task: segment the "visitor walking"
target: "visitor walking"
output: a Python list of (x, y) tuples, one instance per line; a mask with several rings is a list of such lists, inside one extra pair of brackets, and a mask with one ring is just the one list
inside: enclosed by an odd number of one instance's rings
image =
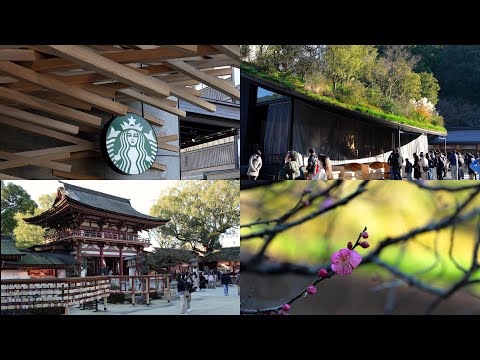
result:
[(464, 158), (460, 152), (456, 151), (456, 153), (458, 161), (458, 176), (459, 180), (463, 180), (464, 178)]
[(191, 312), (190, 303), (191, 305), (191, 293), (194, 292), (193, 285), (190, 281), (187, 280), (185, 283), (185, 292), (184, 294), (187, 307), (187, 313), (190, 312)]
[(448, 156), (448, 160), (450, 164), (450, 169), (452, 180), (458, 180), (458, 159), (455, 152), (453, 151), (451, 152), (450, 152)]
[(288, 151), (284, 159), (284, 165), (282, 168), (279, 173), (279, 180), (294, 180), (300, 177), (300, 170), (299, 165), (297, 161), (297, 153), (294, 151)]
[(414, 159), (413, 168), (413, 176), (415, 180), (419, 180), (421, 179), (420, 164), (420, 160), (417, 154), (415, 152), (413, 155)]
[(390, 167), (389, 178), (391, 180), (395, 180), (395, 177), (393, 169), (393, 162), (392, 162), (394, 154), (395, 154), (395, 150), (393, 147), (387, 161)]
[(239, 271), (236, 276), (237, 292), (239, 297), (240, 295), (240, 271)]
[(209, 288), (215, 288), (215, 278), (213, 274), (211, 274), (208, 276), (208, 280)]
[(476, 180), (476, 175), (474, 171), (470, 166), (471, 164), (475, 159), (472, 153), (467, 153), (465, 157), (465, 163), (468, 170), (468, 172), (470, 180)]
[(177, 288), (180, 299), (180, 314), (187, 314), (187, 303), (185, 297), (185, 293), (186, 289), (184, 280), (183, 279), (182, 275), (179, 274), (177, 277)]
[(261, 151), (257, 149), (256, 153), (251, 156), (249, 160), (249, 165), (247, 173), (249, 180), (255, 180), (258, 178), (260, 169), (261, 169), (262, 165)]
[(427, 158), (429, 170), (428, 171), (428, 180), (437, 180), (436, 177), (436, 159), (432, 151), (428, 153), (427, 154)]
[(439, 180), (443, 180), (443, 175), (445, 168), (445, 163), (443, 160), (439, 151), (436, 151), (435, 155), (436, 159), (436, 169), (437, 179)]
[(429, 166), (428, 161), (425, 157), (423, 152), (421, 152), (420, 155), (420, 163), (419, 161), (421, 175), (421, 179), (424, 180), (428, 180), (428, 176)]
[(317, 173), (313, 178), (313, 180), (333, 180), (333, 175), (331, 162), (329, 157), (323, 154), (320, 154), (318, 158), (318, 169), (319, 169)]
[(413, 166), (411, 162), (410, 162), (408, 158), (406, 158), (405, 172), (406, 174), (407, 180), (412, 180), (412, 176)]
[(315, 149), (311, 148), (309, 151), (310, 155), (307, 162), (306, 170), (308, 175), (307, 175), (309, 180), (312, 180), (315, 175), (317, 174), (319, 168), (318, 165), (318, 157), (316, 153), (315, 154)]
[(221, 276), (221, 282), (224, 288), (224, 295), (226, 296), (230, 295), (228, 293), (228, 287), (230, 283), (231, 285), (231, 279), (228, 273), (226, 272), (224, 272)]
[(392, 163), (394, 180), (402, 180), (401, 170), (402, 168), (403, 162), (403, 158), (400, 153), (400, 148), (395, 148), (393, 156), (392, 154), (391, 163)]
[(476, 157), (469, 166), (476, 174), (476, 178), (479, 178), (480, 176), (480, 158)]
[(200, 283), (199, 287), (200, 291), (205, 290), (206, 288), (206, 284), (207, 280), (201, 271), (199, 278), (199, 283)]

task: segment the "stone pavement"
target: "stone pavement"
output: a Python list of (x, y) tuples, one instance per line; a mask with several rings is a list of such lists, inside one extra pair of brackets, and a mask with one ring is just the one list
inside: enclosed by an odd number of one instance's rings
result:
[[(192, 311), (187, 315), (239, 315), (240, 307), (240, 298), (237, 294), (237, 286), (232, 284), (229, 288), (229, 296), (224, 296), (222, 286), (215, 289), (207, 289), (201, 292), (196, 292), (192, 293), (191, 308)], [(180, 315), (180, 300), (172, 300), (169, 304), (167, 300), (160, 299), (158, 300), (152, 300), (150, 306), (139, 304), (135, 305), (127, 304), (107, 304), (107, 312), (102, 311), (96, 312), (92, 310), (81, 310), (77, 308), (70, 308), (70, 315)], [(99, 304), (99, 309), (103, 309), (103, 304)]]

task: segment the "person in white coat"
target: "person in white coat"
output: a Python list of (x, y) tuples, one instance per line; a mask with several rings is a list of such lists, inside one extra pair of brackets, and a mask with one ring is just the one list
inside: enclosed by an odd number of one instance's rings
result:
[(325, 155), (321, 154), (318, 157), (318, 165), (319, 169), (317, 173), (312, 179), (313, 180), (333, 180), (332, 165), (329, 157)]
[(428, 180), (428, 174), (429, 166), (428, 161), (425, 157), (423, 152), (421, 152), (420, 155), (419, 161), (421, 177), (422, 180)]
[(257, 150), (256, 153), (251, 156), (249, 160), (249, 167), (247, 173), (249, 180), (256, 180), (259, 175), (259, 172), (262, 166), (261, 150)]

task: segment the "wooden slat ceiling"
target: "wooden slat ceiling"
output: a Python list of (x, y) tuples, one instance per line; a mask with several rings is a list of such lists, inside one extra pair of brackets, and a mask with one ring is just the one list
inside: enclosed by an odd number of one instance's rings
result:
[[(54, 175), (63, 174), (71, 179), (81, 175), (74, 173), (69, 174), (71, 167), (64, 165), (63, 161), (89, 156), (99, 151), (99, 146), (83, 138), (100, 133), (102, 114), (123, 115), (129, 111), (139, 113), (124, 103), (136, 100), (181, 117), (185, 117), (185, 112), (178, 109), (177, 102), (165, 98), (172, 96), (183, 100), (211, 112), (217, 111), (215, 105), (199, 97), (200, 93), (191, 86), (202, 83), (236, 99), (241, 96), (232, 82), (224, 80), (220, 76), (230, 75), (232, 66), (239, 67), (240, 57), (238, 45), (39, 45), (0, 46), (0, 127), (9, 126), (33, 133), (37, 136), (53, 137), (79, 147), (66, 150), (52, 148), (45, 154), (40, 150), (30, 152), (1, 152), (0, 170), (27, 165), (36, 166), (52, 169)], [(166, 120), (144, 113), (146, 120), (158, 126), (164, 125)], [(171, 151), (178, 151), (178, 147), (161, 142), (159, 147)], [(166, 169), (165, 165), (157, 164), (154, 168), (161, 171)], [(14, 177), (0, 173), (2, 179)], [(166, 139), (173, 139), (174, 135), (167, 135)]]

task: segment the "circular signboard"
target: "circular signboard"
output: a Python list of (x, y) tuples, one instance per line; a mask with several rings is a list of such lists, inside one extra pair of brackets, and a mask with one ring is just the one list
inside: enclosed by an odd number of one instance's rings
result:
[(142, 117), (128, 112), (127, 115), (116, 117), (109, 121), (105, 126), (102, 132), (102, 151), (106, 160), (113, 169), (119, 173), (131, 175), (144, 173), (151, 167), (155, 160), (157, 149), (157, 141), (155, 133), (151, 125)]

